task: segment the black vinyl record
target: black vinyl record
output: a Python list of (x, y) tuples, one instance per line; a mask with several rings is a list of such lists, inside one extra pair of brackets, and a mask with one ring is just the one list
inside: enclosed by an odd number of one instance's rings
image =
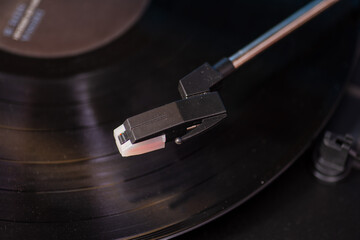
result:
[(106, 239), (129, 238), (148, 239), (172, 237), (188, 231), (224, 214), (247, 200), (281, 174), (311, 143), (333, 112), (345, 86), (353, 61), (356, 57), (356, 1), (342, 1), (314, 20), (244, 66), (225, 80), (220, 92), (229, 115), (224, 122), (207, 133), (179, 146), (170, 142), (165, 149), (134, 157), (122, 158), (118, 152), (111, 132), (128, 117), (181, 98), (176, 88), (179, 79), (206, 61), (213, 63), (237, 50), (308, 2), (304, 1), (195, 1), (170, 1), (154, 0), (148, 4), (144, 14), (138, 22), (119, 37), (95, 50), (78, 55), (58, 58), (35, 57), (20, 53), (0, 52), (0, 208), (0, 239)]

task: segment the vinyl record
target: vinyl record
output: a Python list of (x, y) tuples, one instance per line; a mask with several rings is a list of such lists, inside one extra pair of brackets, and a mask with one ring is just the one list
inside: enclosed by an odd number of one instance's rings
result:
[(190, 230), (218, 217), (243, 203), (275, 179), (298, 157), (317, 135), (334, 110), (346, 83), (356, 51), (355, 1), (342, 1), (316, 19), (250, 62), (226, 79), (220, 92), (229, 115), (222, 124), (205, 134), (179, 146), (170, 142), (165, 149), (134, 157), (122, 158), (118, 152), (111, 132), (128, 117), (181, 98), (176, 88), (179, 79), (206, 61), (214, 63), (221, 58), (229, 55), (304, 5), (307, 1), (205, 1), (169, 1), (155, 0), (150, 3), (139, 21), (119, 37), (106, 45), (79, 55), (64, 57), (25, 57), (4, 48), (0, 55), (0, 203), (0, 239), (112, 239), (125, 238), (148, 239), (172, 237)]

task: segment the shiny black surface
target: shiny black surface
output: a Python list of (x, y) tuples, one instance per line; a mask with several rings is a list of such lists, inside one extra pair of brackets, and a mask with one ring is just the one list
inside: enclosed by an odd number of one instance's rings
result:
[(360, 232), (358, 227), (360, 223), (360, 193), (358, 190), (360, 182), (360, 176), (359, 171), (354, 171), (344, 180), (336, 184), (325, 184), (319, 181), (311, 174), (312, 158), (312, 152), (310, 151), (303, 156), (280, 177), (273, 182), (270, 186), (240, 207), (234, 210), (222, 217), (204, 226), (176, 238), (176, 240), (183, 240), (194, 239), (198, 240), (213, 239), (231, 240), (244, 239), (252, 240), (265, 239), (291, 239), (295, 240), (310, 239), (333, 239), (356, 240), (360, 239)]
[(176, 234), (196, 226), (224, 213), (242, 203), (265, 186), (291, 164), (316, 135), (333, 110), (342, 92), (353, 59), (356, 35), (355, 12), (352, 0), (343, 2), (245, 66), (228, 78), (220, 92), (228, 111), (228, 118), (219, 126), (205, 135), (180, 146), (171, 143), (164, 150), (137, 157), (123, 158), (118, 154), (111, 131), (128, 117), (179, 98), (176, 81), (207, 60), (212, 63), (236, 50), (291, 13), (308, 1), (280, 1), (276, 4), (260, 1), (264, 8), (259, 10), (259, 3), (236, 1), (220, 5), (216, 1), (180, 2), (153, 1), (142, 20), (120, 39), (101, 49), (78, 57), (57, 60), (27, 59), (1, 52), (0, 99), (0, 206), (0, 235), (2, 239), (22, 239), (30, 236), (34, 239), (107, 239), (133, 236), (155, 238)]

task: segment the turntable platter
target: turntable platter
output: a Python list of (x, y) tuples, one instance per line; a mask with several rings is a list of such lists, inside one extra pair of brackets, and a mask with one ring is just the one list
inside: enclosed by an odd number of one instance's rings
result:
[[(0, 204), (0, 235), (2, 239), (23, 239), (30, 236), (34, 239), (103, 239), (126, 238), (150, 239), (174, 236), (199, 226), (227, 212), (246, 201), (280, 175), (306, 148), (319, 132), (335, 108), (340, 98), (352, 65), (356, 43), (356, 29), (351, 2), (344, 1), (267, 52), (247, 64), (226, 80), (220, 92), (228, 111), (228, 118), (218, 127), (207, 134), (180, 146), (171, 144), (164, 150), (135, 157), (123, 158), (119, 155), (111, 131), (130, 116), (179, 98), (176, 86), (180, 78), (207, 60), (214, 62), (248, 42), (304, 4), (307, 1), (260, 1), (255, 3), (244, 1), (229, 1), (225, 5), (214, 1), (168, 1), (154, 0), (140, 21), (120, 38), (98, 50), (64, 59), (32, 59), (0, 52), (0, 94)], [(263, 12), (257, 7), (260, 3), (268, 10)], [(225, 17), (214, 19), (217, 14)]]

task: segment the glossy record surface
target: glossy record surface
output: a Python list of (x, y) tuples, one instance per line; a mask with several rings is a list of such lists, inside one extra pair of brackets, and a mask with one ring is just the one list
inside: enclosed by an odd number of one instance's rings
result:
[[(111, 131), (130, 116), (180, 98), (177, 89), (177, 80), (206, 61), (213, 63), (244, 45), (303, 5), (306, 1), (280, 1), (276, 4), (261, 1), (256, 3), (233, 1), (220, 5), (214, 1), (182, 2), (153, 1), (144, 16), (127, 34), (101, 49), (78, 57), (47, 60), (22, 58), (1, 51), (0, 100), (0, 204), (0, 236), (5, 239), (21, 239), (30, 236), (34, 239), (108, 239), (133, 237), (144, 238), (158, 238), (180, 233), (216, 217), (242, 203), (265, 186), (291, 164), (316, 135), (336, 105), (351, 67), (355, 48), (354, 2), (345, 1), (245, 66), (226, 80), (220, 92), (228, 111), (228, 118), (209, 133), (180, 146), (169, 143), (166, 149), (137, 157), (123, 158), (118, 154)], [(258, 8), (260, 3), (264, 6), (263, 10)]]

